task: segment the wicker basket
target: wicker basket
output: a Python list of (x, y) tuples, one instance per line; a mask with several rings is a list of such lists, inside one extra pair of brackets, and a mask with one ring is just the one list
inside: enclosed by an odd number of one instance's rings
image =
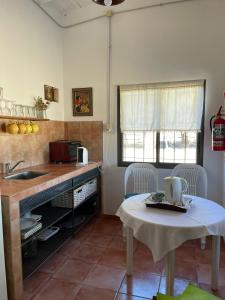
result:
[(85, 184), (79, 187), (73, 191), (73, 205), (72, 203), (71, 194), (69, 194), (67, 193), (60, 196), (53, 200), (52, 201), (52, 206), (59, 207), (73, 208), (72, 207), (72, 206), (76, 207), (84, 201), (89, 196), (97, 191), (97, 179), (95, 178), (89, 181)]
[(72, 208), (72, 204), (71, 193), (66, 193), (64, 194), (59, 196), (53, 200), (51, 202), (52, 206), (55, 207), (59, 207)]
[(81, 203), (86, 199), (87, 185), (88, 184), (86, 184), (82, 185), (82, 186), (78, 188), (73, 191), (74, 207), (78, 206)]
[(88, 182), (87, 182), (86, 186), (87, 184), (87, 188), (86, 197), (87, 197), (96, 192), (97, 190), (97, 179), (95, 178), (93, 179)]

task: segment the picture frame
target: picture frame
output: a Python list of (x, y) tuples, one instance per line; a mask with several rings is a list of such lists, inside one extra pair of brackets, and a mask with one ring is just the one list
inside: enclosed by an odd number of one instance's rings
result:
[(72, 91), (72, 100), (73, 116), (93, 116), (93, 97), (92, 88), (90, 87), (86, 88), (73, 88)]
[(45, 100), (52, 102), (58, 102), (59, 98), (58, 100), (58, 88), (53, 87), (48, 85), (44, 85), (44, 92)]

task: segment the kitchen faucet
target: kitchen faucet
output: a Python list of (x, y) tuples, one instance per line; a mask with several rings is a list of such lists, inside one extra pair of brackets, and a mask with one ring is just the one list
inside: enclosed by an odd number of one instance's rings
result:
[(13, 170), (21, 163), (26, 161), (23, 160), (18, 161), (12, 168), (10, 163), (6, 163), (5, 166), (5, 172), (7, 175), (13, 172)]

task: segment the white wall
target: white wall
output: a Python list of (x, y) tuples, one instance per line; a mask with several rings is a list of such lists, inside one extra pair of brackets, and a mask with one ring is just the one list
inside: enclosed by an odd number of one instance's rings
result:
[[(211, 135), (209, 129), (209, 120), (211, 115), (215, 114), (219, 107), (223, 102), (223, 92), (225, 88), (224, 80), (225, 76), (225, 57), (224, 53), (225, 45), (225, 21), (224, 17), (225, 7), (225, 2), (221, 0), (199, 0), (195, 1), (115, 15), (112, 18), (112, 99), (113, 133), (104, 135), (104, 153), (105, 171), (103, 192), (104, 196), (104, 208), (106, 213), (114, 213), (122, 198), (124, 169), (117, 167), (116, 107), (116, 85), (132, 83), (161, 82), (197, 79), (207, 79), (206, 98), (205, 135), (204, 154), (204, 165), (207, 170), (209, 181), (209, 198), (219, 202), (222, 200), (223, 173), (222, 154), (211, 151)], [(64, 30), (64, 77), (65, 99), (65, 120), (79, 120), (72, 117), (71, 102), (71, 88), (78, 87), (92, 86), (94, 90), (94, 117), (83, 117), (82, 120), (106, 120), (106, 74), (107, 48), (107, 19), (105, 18)], [(170, 172), (162, 169), (160, 173), (161, 179)]]
[[(104, 18), (92, 23), (88, 23), (68, 29), (64, 29), (64, 87), (65, 109), (65, 120), (69, 120), (84, 121), (89, 119), (93, 121), (98, 120), (106, 120), (106, 81), (107, 59), (107, 45), (105, 41), (107, 34), (107, 20)], [(94, 115), (92, 118), (76, 117), (77, 118), (72, 117), (72, 88), (81, 88), (83, 87), (93, 87), (93, 101)]]
[(4, 98), (15, 100), (17, 104), (34, 105), (33, 97), (41, 96), (44, 97), (44, 84), (51, 85), (59, 88), (59, 103), (52, 103), (47, 112), (47, 116), (52, 119), (64, 120), (63, 109), (63, 100), (62, 41), (62, 30), (51, 20), (30, 0), (1, 0), (0, 18), (0, 87), (4, 87)]

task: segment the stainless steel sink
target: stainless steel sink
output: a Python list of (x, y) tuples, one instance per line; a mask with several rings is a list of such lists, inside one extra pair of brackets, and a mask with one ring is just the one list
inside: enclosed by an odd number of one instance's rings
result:
[(15, 174), (9, 175), (4, 177), (4, 179), (11, 180), (27, 180), (35, 178), (41, 176), (48, 174), (46, 173), (37, 172), (31, 171), (27, 171), (23, 172)]

